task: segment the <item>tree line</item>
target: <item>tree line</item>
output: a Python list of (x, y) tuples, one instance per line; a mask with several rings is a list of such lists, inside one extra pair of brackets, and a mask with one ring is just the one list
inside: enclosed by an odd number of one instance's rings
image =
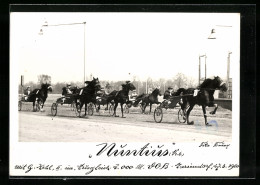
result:
[[(169, 79), (161, 78), (157, 80), (151, 79), (153, 78), (149, 78), (145, 81), (141, 81), (137, 76), (134, 76), (131, 82), (133, 83), (136, 88), (136, 90), (138, 94), (145, 93), (147, 89), (151, 89), (160, 88), (162, 92), (163, 92), (169, 88), (167, 87), (172, 87), (175, 91), (180, 88), (193, 88), (197, 86), (197, 84), (193, 78), (189, 78), (185, 75), (181, 73), (178, 73), (173, 77)], [(120, 86), (126, 82), (124, 81), (115, 81), (101, 80), (100, 78), (100, 83), (103, 88), (109, 93), (113, 91), (114, 90), (121, 90), (122, 86)], [(30, 81), (24, 84), (23, 86), (25, 89), (28, 85), (31, 89), (32, 90), (36, 88), (40, 88), (41, 84), (44, 83), (51, 83), (51, 77), (43, 74), (38, 76), (38, 80), (36, 84), (34, 81)], [(69, 83), (73, 86), (83, 87), (84, 86), (82, 82), (77, 82), (72, 81), (68, 82), (58, 82), (54, 84), (52, 83), (52, 87), (53, 91), (51, 92), (54, 94), (61, 94), (62, 90), (63, 86), (64, 87)], [(21, 93), (22, 88), (20, 83), (19, 88), (19, 93)]]

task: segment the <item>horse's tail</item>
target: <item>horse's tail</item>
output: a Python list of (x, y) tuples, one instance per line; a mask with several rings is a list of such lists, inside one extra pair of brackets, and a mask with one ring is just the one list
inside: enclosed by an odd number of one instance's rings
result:
[(186, 90), (184, 88), (180, 88), (175, 92), (174, 91), (173, 96), (178, 96)]

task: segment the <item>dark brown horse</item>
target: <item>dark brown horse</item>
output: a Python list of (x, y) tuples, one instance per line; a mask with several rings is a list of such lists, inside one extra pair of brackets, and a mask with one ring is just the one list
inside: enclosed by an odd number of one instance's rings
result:
[(87, 104), (90, 103), (95, 103), (96, 101), (96, 94), (101, 88), (100, 83), (98, 78), (94, 78), (93, 76), (93, 80), (89, 82), (87, 86), (83, 88), (77, 89), (76, 91), (78, 95), (76, 96), (75, 97), (75, 101), (76, 103), (78, 99), (79, 101), (77, 107), (79, 114), (84, 104), (85, 106), (85, 115), (86, 117), (87, 108)]
[(183, 96), (182, 98), (183, 102), (181, 105), (182, 110), (185, 112), (186, 108), (188, 105), (190, 106), (185, 114), (186, 114), (187, 124), (194, 124), (193, 120), (190, 123), (189, 118), (190, 112), (191, 112), (193, 108), (196, 104), (202, 106), (205, 121), (205, 125), (208, 125), (206, 111), (206, 106), (211, 107), (215, 107), (215, 109), (209, 113), (211, 114), (215, 114), (217, 110), (218, 106), (218, 105), (214, 103), (214, 94), (215, 90), (220, 90), (226, 92), (228, 88), (226, 84), (220, 77), (217, 76), (213, 78), (215, 79), (207, 79), (197, 88), (197, 95), (195, 91), (196, 89), (194, 88), (182, 89), (184, 88), (179, 89), (175, 95), (177, 96), (181, 94), (181, 92)]
[(160, 89), (156, 88), (155, 88), (151, 94), (144, 95), (142, 98), (142, 113), (145, 113), (146, 106), (149, 105), (150, 105), (150, 112), (148, 113), (151, 113), (153, 103), (154, 104), (158, 104), (161, 102), (158, 102), (158, 98), (159, 94), (161, 97), (161, 94)]
[(128, 96), (130, 89), (131, 91), (136, 89), (134, 85), (128, 81), (127, 80), (126, 84), (122, 84), (122, 90), (118, 91), (114, 91), (109, 94), (108, 97), (107, 101), (114, 101), (114, 111), (113, 116), (118, 117), (116, 114), (116, 109), (118, 105), (119, 102), (121, 106), (122, 118), (124, 118), (123, 111), (123, 104), (127, 103), (129, 100), (129, 96)]
[(40, 89), (34, 89), (29, 95), (27, 101), (29, 102), (33, 102), (33, 111), (35, 111), (35, 104), (36, 100), (42, 107), (41, 108), (43, 109), (44, 104), (48, 96), (48, 91), (52, 92), (52, 88), (51, 85), (47, 83), (44, 83), (42, 84)]

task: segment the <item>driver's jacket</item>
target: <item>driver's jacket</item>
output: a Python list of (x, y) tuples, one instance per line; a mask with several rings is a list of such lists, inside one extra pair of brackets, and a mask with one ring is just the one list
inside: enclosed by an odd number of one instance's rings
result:
[(164, 98), (163, 96), (164, 99), (168, 99), (172, 96), (170, 91), (168, 90), (166, 90), (164, 94)]

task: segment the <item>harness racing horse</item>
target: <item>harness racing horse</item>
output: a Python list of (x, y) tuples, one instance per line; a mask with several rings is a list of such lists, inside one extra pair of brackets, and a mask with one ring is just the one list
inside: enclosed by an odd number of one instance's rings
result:
[(142, 98), (142, 113), (145, 113), (146, 106), (150, 104), (150, 110), (149, 114), (151, 113), (152, 105), (153, 104), (158, 104), (161, 102), (158, 102), (158, 95), (162, 96), (161, 95), (160, 89), (156, 88), (155, 88), (151, 94), (144, 95)]
[(215, 109), (209, 113), (211, 114), (215, 114), (217, 110), (218, 106), (218, 105), (214, 103), (214, 94), (215, 90), (220, 90), (224, 92), (228, 90), (226, 83), (219, 77), (217, 76), (212, 79), (209, 78), (205, 80), (204, 81), (199, 87), (198, 85), (198, 91), (196, 96), (195, 88), (182, 89), (184, 88), (179, 89), (175, 95), (177, 96), (183, 93), (182, 99), (183, 101), (184, 102), (180, 105), (185, 114), (185, 112), (188, 105), (190, 106), (188, 109), (186, 114), (187, 124), (194, 124), (193, 120), (190, 123), (189, 118), (190, 112), (191, 112), (193, 108), (196, 104), (202, 106), (205, 121), (205, 125), (208, 125), (206, 111), (206, 106), (211, 107), (215, 107)]
[(89, 82), (87, 86), (83, 88), (79, 89), (77, 89), (78, 96), (75, 96), (75, 101), (76, 103), (78, 98), (79, 100), (79, 112), (80, 114), (83, 105), (85, 104), (85, 115), (86, 117), (87, 108), (87, 104), (92, 102), (93, 103), (95, 104), (96, 102), (96, 92), (100, 90), (101, 88), (99, 81), (99, 79), (93, 77), (93, 80)]
[(36, 111), (35, 106), (35, 102), (38, 101), (36, 102), (42, 106), (41, 108), (43, 109), (44, 104), (48, 96), (48, 91), (52, 92), (52, 88), (50, 84), (46, 83), (41, 85), (41, 89), (34, 89), (28, 96), (27, 102), (33, 102), (33, 107), (33, 111)]
[(108, 98), (107, 101), (109, 104), (108, 100), (109, 101), (111, 102), (113, 99), (114, 101), (114, 105), (115, 103), (113, 116), (118, 117), (116, 114), (116, 110), (119, 102), (121, 106), (122, 118), (125, 118), (123, 114), (124, 110), (123, 112), (123, 104), (127, 103), (129, 101), (129, 97), (128, 95), (130, 90), (132, 91), (136, 89), (134, 85), (128, 81), (127, 80), (126, 84), (122, 84), (122, 90), (118, 91), (114, 91), (110, 93)]

